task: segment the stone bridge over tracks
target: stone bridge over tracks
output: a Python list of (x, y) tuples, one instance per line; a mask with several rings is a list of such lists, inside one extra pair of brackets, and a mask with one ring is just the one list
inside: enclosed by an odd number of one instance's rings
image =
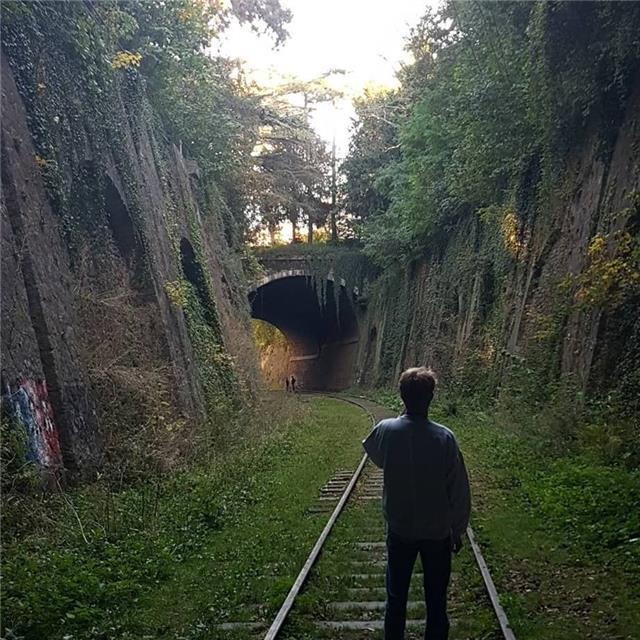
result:
[[(252, 316), (276, 326), (286, 337), (290, 346), (289, 373), (295, 376), (301, 388), (307, 390), (339, 390), (351, 387), (359, 340), (359, 289), (353, 278), (343, 277), (339, 270), (349, 250), (342, 249), (338, 258), (335, 250), (324, 253), (317, 248), (311, 254), (275, 255), (264, 251), (257, 256), (264, 272), (252, 284), (248, 293)], [(352, 249), (349, 260), (358, 260), (359, 251)]]

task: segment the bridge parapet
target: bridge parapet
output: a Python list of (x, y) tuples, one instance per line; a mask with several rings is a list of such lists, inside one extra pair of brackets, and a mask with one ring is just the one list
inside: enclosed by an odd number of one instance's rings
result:
[(250, 282), (249, 291), (254, 291), (261, 286), (283, 277), (304, 276), (313, 279), (316, 285), (325, 279), (336, 283), (358, 296), (366, 282), (372, 278), (374, 270), (366, 257), (356, 245), (335, 246), (331, 245), (290, 245), (290, 246), (256, 250), (256, 256), (263, 272)]

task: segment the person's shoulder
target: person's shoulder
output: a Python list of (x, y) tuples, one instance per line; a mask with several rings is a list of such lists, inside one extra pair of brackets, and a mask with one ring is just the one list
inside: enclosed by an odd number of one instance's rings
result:
[(378, 422), (377, 427), (381, 430), (393, 430), (398, 428), (402, 426), (402, 416), (392, 418), (387, 418), (382, 420)]
[(457, 440), (452, 430), (445, 426), (432, 420), (430, 420), (432, 427), (437, 434), (444, 440), (450, 441), (453, 443), (457, 444)]

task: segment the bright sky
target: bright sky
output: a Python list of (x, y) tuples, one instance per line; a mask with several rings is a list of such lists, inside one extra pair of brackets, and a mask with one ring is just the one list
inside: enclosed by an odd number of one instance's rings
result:
[(312, 123), (318, 134), (330, 144), (335, 134), (338, 156), (344, 156), (347, 150), (352, 115), (351, 98), (361, 93), (366, 86), (395, 86), (394, 74), (407, 57), (402, 47), (411, 27), (416, 24), (428, 5), (437, 6), (438, 0), (294, 0), (282, 0), (282, 4), (292, 10), (293, 18), (288, 27), (290, 37), (279, 49), (273, 50), (271, 39), (258, 36), (249, 29), (234, 25), (227, 31), (220, 45), (220, 51), (223, 55), (244, 60), (248, 71), (262, 85), (273, 83), (276, 76), (296, 76), (304, 80), (310, 80), (331, 69), (345, 69), (346, 76), (336, 76), (336, 87), (346, 91), (347, 97), (333, 107), (329, 104), (318, 106), (312, 118)]

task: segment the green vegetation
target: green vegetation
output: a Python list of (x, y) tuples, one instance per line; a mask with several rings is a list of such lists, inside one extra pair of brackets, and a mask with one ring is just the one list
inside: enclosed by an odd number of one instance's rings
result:
[[(358, 242), (348, 240), (337, 243), (293, 244), (270, 247), (257, 247), (252, 250), (256, 257), (267, 262), (271, 260), (277, 260), (282, 264), (282, 268), (304, 269), (310, 275), (321, 302), (326, 302), (327, 286), (327, 279), (329, 275), (344, 281), (347, 292), (357, 290), (359, 295), (366, 295), (372, 283), (378, 274), (378, 269), (367, 256), (363, 254), (361, 246)], [(333, 293), (337, 303), (339, 296), (339, 288), (335, 287)]]
[[(521, 409), (510, 413), (503, 407), (480, 408), (445, 395), (438, 398), (432, 412), (434, 419), (450, 427), (459, 439), (470, 471), (474, 500), (474, 512), (472, 522), (517, 638), (603, 638), (608, 637), (635, 638), (640, 630), (640, 515), (637, 506), (640, 501), (640, 473), (608, 462), (600, 449), (571, 449), (561, 444), (554, 450), (540, 434), (535, 415)], [(400, 405), (397, 394), (388, 390), (378, 390), (369, 394), (373, 399), (398, 409)]]
[(3, 521), (3, 626), (19, 638), (140, 638), (210, 637), (214, 624), (249, 615), (248, 603), (257, 603), (256, 618), (267, 620), (275, 613), (326, 519), (305, 513), (318, 496), (319, 490), (337, 468), (353, 468), (361, 455), (360, 442), (370, 426), (368, 419), (359, 409), (331, 399), (301, 400), (275, 396), (254, 413), (228, 417), (220, 426), (230, 433), (233, 446), (221, 451), (216, 443), (201, 443), (199, 464), (191, 470), (124, 488), (100, 482), (76, 491), (40, 496), (14, 496), (5, 507)]
[(254, 340), (259, 351), (264, 351), (269, 347), (274, 347), (284, 349), (288, 345), (286, 338), (282, 332), (274, 326), (264, 321), (253, 319), (252, 324), (253, 332), (254, 336)]
[[(291, 16), (277, 2), (254, 0), (227, 8), (217, 3), (182, 0), (168, 3), (157, 0), (88, 3), (38, 1), (30, 2), (10, 1), (2, 4), (2, 48), (24, 102), (36, 152), (34, 160), (45, 180), (54, 211), (61, 217), (72, 268), (82, 344), (105, 439), (144, 423), (166, 420), (180, 421), (179, 409), (170, 389), (175, 383), (166, 360), (166, 338), (149, 339), (157, 325), (153, 317), (143, 320), (158, 269), (157, 247), (168, 236), (177, 273), (184, 271), (179, 234), (184, 232), (182, 214), (186, 212), (195, 268), (199, 270), (198, 296), (190, 295), (184, 308), (208, 407), (224, 411), (231, 386), (244, 383), (225, 349), (201, 238), (206, 223), (216, 227), (216, 248), (235, 304), (244, 305), (244, 278), (238, 257), (245, 226), (245, 193), (239, 173), (252, 173), (251, 154), (259, 126), (257, 99), (240, 80), (233, 80), (229, 61), (207, 55), (203, 48), (234, 20), (269, 30), (278, 41), (286, 35), (284, 25)], [(174, 144), (188, 160), (198, 162), (197, 212), (181, 198), (172, 170), (176, 160)], [(159, 203), (163, 228), (157, 237), (149, 237), (148, 212)], [(142, 169), (141, 157), (153, 166), (151, 173)], [(189, 292), (184, 281), (176, 291)]]
[(256, 147), (257, 170), (254, 179), (255, 183), (251, 226), (254, 240), (258, 240), (260, 232), (267, 231), (271, 245), (277, 242), (279, 225), (287, 219), (292, 225), (292, 242), (299, 242), (298, 228), (306, 216), (309, 245), (313, 242), (313, 226), (325, 221), (328, 209), (323, 200), (327, 196), (328, 186), (327, 181), (330, 161), (323, 141), (313, 130), (310, 124), (308, 108), (296, 109), (285, 100), (295, 88), (284, 87), (284, 96), (274, 95), (269, 102), (272, 113), (269, 121), (262, 129), (261, 136)]
[[(358, 119), (343, 171), (346, 180), (339, 194), (333, 158), (310, 126), (310, 104), (336, 99), (321, 77), (310, 83), (290, 81), (268, 95), (246, 81), (236, 63), (204, 51), (234, 19), (283, 41), (291, 14), (276, 1), (127, 0), (70, 2), (8, 0), (2, 4), (2, 48), (25, 103), (35, 156), (68, 244), (83, 353), (105, 443), (105, 461), (94, 483), (63, 489), (53, 474), (49, 492), (40, 492), (40, 476), (27, 460), (23, 433), (2, 419), (3, 633), (8, 639), (205, 638), (223, 620), (271, 618), (324, 521), (306, 511), (334, 469), (355, 465), (368, 424), (359, 410), (328, 400), (254, 399), (227, 350), (208, 266), (225, 263), (219, 286), (228, 290), (230, 312), (246, 313), (246, 282), (261, 273), (255, 258), (302, 259), (322, 301), (330, 272), (360, 293), (368, 352), (360, 370), (364, 384), (388, 384), (405, 364), (432, 360), (451, 382), (434, 415), (456, 430), (469, 462), (476, 495), (475, 526), (518, 638), (633, 638), (640, 629), (640, 436), (637, 423), (640, 410), (640, 199), (636, 182), (610, 186), (606, 177), (640, 64), (640, 2), (446, 2), (419, 21), (407, 44), (414, 61), (401, 70), (399, 90), (368, 93), (354, 102)], [(179, 413), (167, 342), (154, 341), (158, 307), (147, 300), (153, 275), (142, 213), (150, 191), (141, 160), (148, 164), (167, 234), (167, 263), (176, 269), (161, 286), (177, 317), (184, 313), (197, 381), (207, 418), (193, 426)], [(459, 562), (454, 604), (469, 615), (460, 633), (475, 637), (491, 633), (491, 621), (478, 603), (479, 583), (467, 548)], [(283, 220), (308, 226), (308, 240), (331, 219), (331, 243), (248, 253), (243, 243), (272, 237)], [(321, 584), (345, 557), (345, 546), (371, 514), (354, 508), (341, 522), (318, 574)], [(572, 219), (588, 208), (576, 193), (593, 185), (598, 212), (572, 227)], [(299, 612), (322, 615), (321, 590), (311, 585)], [(637, 127), (620, 162), (638, 171)], [(110, 187), (121, 201), (120, 233), (109, 218)], [(190, 167), (181, 186), (168, 168), (181, 154)], [(277, 339), (265, 327), (256, 332), (260, 347)], [(336, 219), (343, 195), (351, 225)], [(302, 618), (293, 621), (292, 633), (311, 634)], [(337, 244), (337, 225), (358, 239)], [(203, 247), (204, 228), (219, 240), (219, 246)], [(184, 204), (187, 189), (197, 193), (198, 207)], [(380, 390), (373, 397), (397, 404), (396, 396)], [(603, 180), (577, 179), (587, 169)], [(179, 239), (188, 229), (190, 254)], [(557, 255), (575, 251), (571, 265)], [(302, 96), (302, 109), (287, 101)]]
[[(326, 144), (312, 128), (310, 117), (315, 105), (334, 101), (341, 94), (331, 86), (330, 78), (345, 73), (338, 69), (332, 69), (311, 80), (304, 81), (294, 78), (285, 78), (268, 92), (262, 102), (265, 116), (255, 150), (256, 170), (253, 180), (253, 196), (248, 214), (251, 221), (251, 232), (248, 237), (259, 245), (264, 243), (264, 232), (268, 233), (271, 246), (279, 242), (279, 225), (287, 219), (292, 225), (291, 243), (301, 242), (298, 230), (300, 224), (306, 222), (307, 230), (307, 241), (309, 245), (318, 240), (338, 242), (337, 216), (339, 207), (338, 202), (335, 144), (330, 155)], [(303, 106), (294, 106), (300, 100)]]
[(524, 2), (474, 3), (449, 0), (437, 11), (429, 10), (412, 32), (407, 48), (416, 61), (401, 71), (401, 89), (387, 93), (371, 93), (355, 102), (359, 118), (343, 169), (347, 178), (346, 193), (349, 209), (365, 221), (364, 236), (369, 252), (383, 263), (407, 262), (421, 255), (459, 217), (481, 214), (487, 207), (500, 207), (505, 215), (512, 210), (517, 218), (518, 241), (522, 241), (536, 211), (542, 216), (550, 203), (551, 186), (557, 186), (569, 151), (584, 139), (586, 122), (599, 129), (610, 146), (601, 150), (608, 153), (633, 83), (640, 54), (640, 9), (621, 3)]
[[(309, 83), (290, 80), (272, 92), (247, 81), (239, 62), (212, 54), (211, 46), (232, 23), (248, 24), (257, 31), (270, 35), (276, 45), (286, 40), (291, 13), (276, 0), (255, 0), (227, 3), (192, 0), (116, 0), (94, 3), (10, 0), (3, 4), (2, 44), (28, 110), (37, 151), (36, 159), (72, 240), (81, 228), (92, 230), (97, 221), (86, 216), (87, 200), (95, 201), (99, 212), (103, 168), (69, 157), (68, 151), (89, 141), (95, 151), (112, 150), (134, 214), (141, 189), (133, 180), (126, 151), (133, 142), (138, 148), (150, 141), (155, 162), (162, 165), (169, 153), (163, 143), (174, 143), (188, 159), (197, 161), (202, 211), (220, 217), (228, 244), (235, 248), (259, 229), (274, 232), (279, 220), (290, 219), (295, 226), (305, 215), (312, 225), (324, 224), (330, 212), (331, 170), (331, 161), (324, 144), (309, 125), (309, 110), (314, 103), (330, 100), (335, 96), (324, 82), (331, 72)], [(304, 94), (305, 109), (293, 108), (289, 97)], [(147, 142), (144, 128), (152, 122), (154, 131)], [(171, 182), (163, 175), (164, 187)], [(43, 40), (51, 46), (41, 49)]]
[[(544, 414), (567, 442), (588, 438), (582, 424), (600, 425), (600, 444), (632, 466), (639, 464), (637, 418), (640, 407), (640, 325), (635, 311), (640, 301), (640, 202), (634, 177), (619, 198), (623, 175), (617, 175), (612, 154), (616, 140), (626, 139), (637, 148), (632, 98), (637, 95), (637, 69), (640, 62), (640, 4), (599, 2), (464, 2), (448, 0), (437, 10), (429, 10), (414, 29), (406, 47), (414, 60), (399, 73), (399, 90), (370, 93), (354, 102), (358, 117), (343, 168), (346, 179), (344, 194), (366, 253), (384, 271), (372, 288), (367, 329), (377, 342), (375, 362), (364, 368), (365, 384), (388, 385), (404, 367), (423, 361), (437, 368), (458, 395), (473, 395), (482, 403), (491, 399), (523, 405), (523, 412)], [(595, 183), (584, 172), (586, 167), (611, 167), (612, 177)], [(630, 174), (638, 175), (638, 153), (630, 152)], [(579, 194), (592, 190), (600, 195), (588, 204)]]
[[(253, 402), (246, 388), (255, 386), (253, 363), (233, 361), (224, 343), (219, 304), (224, 302), (241, 316), (240, 331), (249, 325), (245, 312), (245, 276), (240, 258), (247, 221), (245, 214), (256, 160), (251, 153), (257, 141), (265, 112), (256, 88), (247, 86), (235, 63), (204, 51), (234, 21), (268, 32), (277, 43), (286, 37), (285, 25), (291, 16), (276, 0), (252, 0), (228, 4), (190, 0), (111, 0), (97, 3), (11, 0), (2, 4), (2, 51), (26, 108), (27, 121), (35, 148), (34, 163), (42, 174), (55, 215), (60, 216), (70, 262), (81, 366), (87, 373), (105, 451), (101, 472), (125, 480), (181, 465), (198, 439), (224, 438), (217, 416)], [(156, 300), (155, 286), (163, 288), (177, 318), (185, 317), (194, 361), (190, 377), (192, 406), (176, 393), (175, 367), (167, 337), (167, 317), (162, 318), (162, 291)], [(210, 270), (212, 254), (224, 275), (226, 300), (215, 299)], [(193, 177), (192, 184), (180, 185), (174, 168), (182, 156)], [(192, 246), (187, 266), (180, 237), (187, 235)], [(169, 270), (171, 281), (161, 281)]]

